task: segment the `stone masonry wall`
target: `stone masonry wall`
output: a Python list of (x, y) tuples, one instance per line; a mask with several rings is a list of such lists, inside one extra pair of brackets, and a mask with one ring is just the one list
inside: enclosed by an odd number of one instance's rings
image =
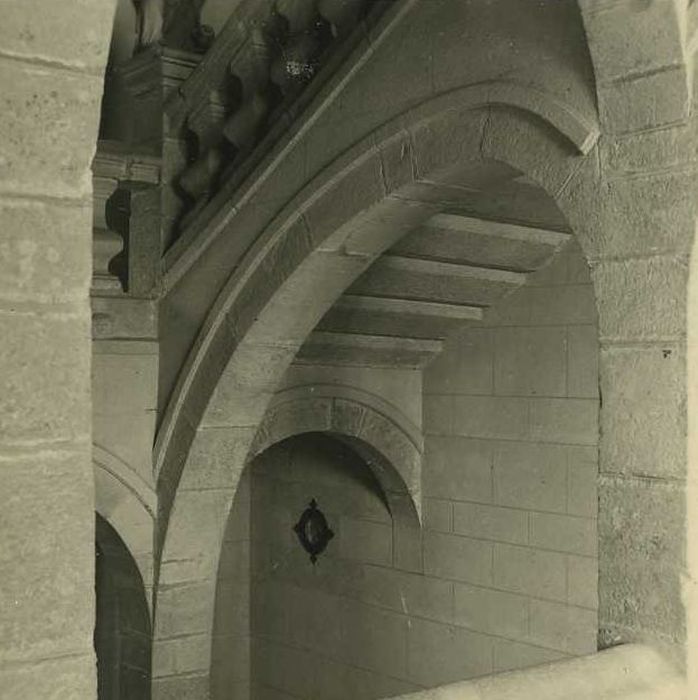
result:
[[(317, 434), (308, 434), (289, 439), (272, 447), (252, 462), (251, 553), (253, 576), (251, 607), (253, 697), (258, 700), (265, 698), (321, 698), (325, 700), (356, 700), (401, 694), (420, 687), (418, 667), (411, 671), (408, 648), (412, 616), (419, 613), (411, 608), (419, 578), (393, 568), (391, 516), (381, 498), (379, 486), (364, 462), (351, 450), (334, 439)], [(335, 535), (314, 566), (301, 546), (292, 528), (312, 498), (316, 499)], [(425, 589), (414, 604), (438, 608), (442, 596), (430, 600)]]
[(239, 482), (226, 528), (220, 556), (217, 582), (211, 658), (211, 700), (247, 700), (250, 696), (250, 474), (248, 469)]
[(47, 5), (37, 0), (3, 4), (0, 26), (0, 85), (3, 97), (0, 118), (0, 325), (2, 332), (0, 367), (3, 389), (0, 401), (0, 531), (3, 537), (0, 546), (0, 698), (94, 698), (97, 691), (93, 646), (94, 608), (94, 493), (91, 458), (90, 413), (90, 321), (88, 295), (91, 272), (92, 210), (89, 169), (96, 143), (100, 99), (114, 3), (91, 0)]
[(552, 264), (533, 276), (529, 284), (504, 301), (483, 322), (464, 331), (424, 373), (424, 418), (426, 437), (426, 461), (424, 469), (425, 573), (452, 580), (456, 622), (468, 631), (463, 651), (492, 665), (496, 672), (596, 650), (597, 616), (597, 569), (596, 496), (598, 423), (598, 346), (594, 298), (587, 267), (581, 251), (574, 245), (559, 254)]

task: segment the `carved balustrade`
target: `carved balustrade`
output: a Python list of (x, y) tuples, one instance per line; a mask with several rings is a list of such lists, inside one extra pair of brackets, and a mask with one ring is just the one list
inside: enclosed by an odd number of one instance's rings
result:
[(188, 163), (176, 179), (178, 192), (186, 204), (186, 211), (179, 224), (182, 229), (249, 155), (288, 107), (314, 78), (334, 47), (348, 37), (369, 13), (378, 12), (388, 3), (363, 0), (259, 0), (242, 4), (228, 21), (204, 58), (176, 91), (171, 91), (165, 102), (165, 117), (170, 134), (178, 134), (189, 143)]

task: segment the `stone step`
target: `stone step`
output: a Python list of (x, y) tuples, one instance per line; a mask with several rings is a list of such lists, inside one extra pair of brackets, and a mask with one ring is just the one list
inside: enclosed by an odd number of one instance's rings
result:
[(533, 271), (544, 265), (551, 256), (570, 239), (571, 234), (505, 222), (487, 220), (458, 214), (437, 214), (404, 238), (391, 249), (391, 253), (403, 256), (415, 257), (525, 272)]
[(490, 306), (525, 282), (526, 275), (518, 272), (412, 257), (388, 254), (383, 256), (349, 288), (349, 293), (364, 296), (395, 297), (410, 300), (482, 307)]
[(484, 309), (477, 307), (411, 300), (407, 299), (364, 296), (344, 294), (335, 304), (317, 326), (318, 330), (351, 333), (399, 336), (408, 338), (431, 339), (442, 339), (469, 322), (476, 322), (482, 319)]
[(297, 354), (295, 362), (302, 364), (345, 365), (373, 367), (406, 368), (422, 368), (441, 352), (443, 345), (442, 340), (398, 337), (379, 335), (322, 331), (316, 330), (308, 338)]

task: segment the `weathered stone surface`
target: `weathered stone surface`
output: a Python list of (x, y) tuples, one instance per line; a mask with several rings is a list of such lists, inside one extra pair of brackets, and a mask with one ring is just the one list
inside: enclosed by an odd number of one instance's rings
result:
[(688, 273), (686, 262), (683, 258), (664, 256), (642, 259), (598, 262), (592, 269), (598, 307), (601, 339), (609, 341), (652, 340), (664, 341), (680, 337), (685, 331), (686, 316), (685, 287)]
[[(5, 662), (21, 661), (28, 658), (46, 659), (55, 656), (85, 653), (90, 647), (94, 613), (93, 593), (94, 547), (90, 531), (94, 520), (94, 507), (90, 491), (84, 488), (85, 481), (92, 479), (88, 447), (84, 446), (81, 451), (6, 453), (0, 454), (0, 470), (3, 476), (3, 487), (0, 491), (0, 528), (3, 533), (0, 562), (3, 573), (0, 622), (0, 636), (3, 642), (0, 652), (0, 659)], [(3, 674), (2, 686), (5, 691), (11, 684)]]
[[(62, 315), (37, 312), (0, 311), (5, 338), (0, 351), (0, 365), (8, 370), (4, 391), (4, 409), (0, 417), (0, 442), (10, 444), (79, 439), (87, 441), (89, 433), (89, 398), (90, 386), (87, 371), (89, 364), (89, 335), (88, 316), (84, 307), (79, 306)], [(44, 392), (48, 386), (54, 387), (48, 396)], [(53, 380), (58, 375), (60, 382)]]
[(686, 435), (687, 429), (686, 404), (687, 400), (684, 373), (685, 359), (683, 348), (670, 342), (664, 347), (608, 348), (601, 351), (601, 386), (604, 402), (601, 413), (602, 434), (601, 449), (601, 462), (604, 473), (619, 473), (658, 477), (684, 478), (686, 474)]
[(179, 484), (179, 491), (217, 489), (235, 489), (245, 464), (250, 444), (254, 435), (254, 428), (200, 428), (193, 443), (187, 459), (187, 464)]
[(2, 668), (2, 694), (8, 698), (31, 698), (49, 697), (56, 700), (72, 700), (76, 698), (89, 698), (96, 697), (97, 687), (94, 656), (90, 654), (79, 658), (45, 660), (39, 664), (34, 662)]
[(83, 197), (91, 191), (88, 170), (94, 147), (83, 135), (96, 133), (101, 93), (101, 85), (98, 76), (79, 75), (41, 66), (19, 66), (4, 60), (0, 66), (0, 83), (4, 86), (0, 130), (7, 135), (0, 148), (0, 162), (3, 166), (0, 176), (0, 185), (5, 191), (46, 196), (69, 197)]
[(33, 301), (48, 303), (55, 302), (59, 303), (82, 300), (89, 283), (91, 271), (91, 258), (89, 254), (88, 235), (91, 223), (91, 213), (89, 207), (66, 206), (22, 199), (5, 200), (0, 203), (0, 224), (4, 233), (0, 245), (0, 258), (4, 273), (0, 277), (0, 299), (10, 302)]
[(109, 45), (109, 38), (112, 28), (115, 0), (97, 3), (92, 0), (80, 0), (63, 9), (48, 16), (44, 13), (45, 7), (40, 0), (29, 0), (18, 6), (7, 2), (3, 8), (3, 22), (0, 31), (0, 43), (5, 51), (29, 61), (47, 62), (53, 61), (68, 64), (75, 69), (101, 73), (106, 62)]
[(599, 483), (599, 619), (602, 640), (605, 644), (631, 641), (657, 635), (663, 641), (682, 641), (685, 636), (685, 611), (681, 596), (681, 575), (685, 565), (685, 488), (681, 482), (618, 476), (602, 476)]

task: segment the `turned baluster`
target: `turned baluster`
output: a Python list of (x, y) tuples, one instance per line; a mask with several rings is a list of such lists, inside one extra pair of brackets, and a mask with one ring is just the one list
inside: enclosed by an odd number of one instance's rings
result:
[(277, 0), (275, 12), (286, 21), (287, 29), (279, 36), (274, 37), (278, 46), (277, 55), (272, 64), (270, 75), (272, 82), (278, 86), (282, 93), (286, 94), (293, 89), (310, 81), (317, 70), (316, 57), (322, 47), (320, 18), (317, 11), (317, 2), (313, 0)]
[(207, 100), (203, 102), (199, 108), (189, 115), (187, 122), (188, 129), (197, 139), (196, 158), (185, 170), (180, 177), (178, 183), (182, 190), (190, 197), (195, 200), (206, 196), (210, 191), (222, 166), (223, 161), (222, 144), (222, 132), (224, 117), (224, 105), (216, 92), (212, 91)]
[(252, 36), (244, 55), (231, 63), (230, 69), (238, 88), (238, 107), (227, 120), (223, 129), (224, 136), (233, 146), (235, 150), (234, 158), (238, 159), (253, 148), (257, 141), (261, 124), (266, 118), (272, 106), (269, 75), (270, 53), (267, 41), (262, 32), (257, 30)]
[(367, 3), (367, 0), (319, 0), (318, 5), (318, 10), (322, 17), (329, 22), (332, 28), (333, 36), (341, 38), (349, 34), (358, 22)]

